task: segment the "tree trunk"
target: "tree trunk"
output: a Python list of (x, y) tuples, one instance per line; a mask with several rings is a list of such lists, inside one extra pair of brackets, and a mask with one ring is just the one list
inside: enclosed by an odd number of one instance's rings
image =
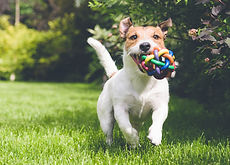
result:
[(20, 0), (15, 0), (15, 25), (18, 25), (20, 22)]

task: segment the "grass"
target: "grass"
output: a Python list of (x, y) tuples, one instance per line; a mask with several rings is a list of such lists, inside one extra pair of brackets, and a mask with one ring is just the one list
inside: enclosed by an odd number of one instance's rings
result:
[(114, 135), (115, 143), (110, 147), (105, 144), (105, 139), (98, 122), (96, 112), (96, 106), (97, 98), (100, 93), (100, 88), (93, 85), (74, 83), (30, 83), (18, 82), (14, 83), (6, 82), (0, 82), (0, 164), (107, 164), (186, 164), (230, 164), (230, 152), (229, 139), (230, 131), (229, 126), (223, 125), (225, 120), (216, 117), (205, 111), (202, 106), (193, 101), (172, 96), (171, 98), (169, 116), (164, 126), (162, 145), (155, 147), (150, 144), (146, 137), (150, 120), (145, 124), (140, 134), (140, 141), (141, 147), (135, 149), (131, 149), (127, 146), (123, 137), (117, 126), (115, 128)]

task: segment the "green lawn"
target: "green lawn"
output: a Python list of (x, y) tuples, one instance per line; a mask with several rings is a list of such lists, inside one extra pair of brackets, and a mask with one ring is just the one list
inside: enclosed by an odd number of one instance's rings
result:
[(135, 149), (131, 149), (127, 146), (123, 137), (117, 126), (115, 127), (114, 136), (114, 144), (110, 147), (105, 144), (104, 136), (99, 126), (96, 113), (96, 102), (101, 89), (93, 85), (74, 83), (48, 83), (0, 82), (0, 164), (106, 164), (132, 164), (136, 165), (141, 164), (196, 164), (230, 164), (230, 152), (229, 139), (230, 131), (226, 121), (217, 118), (213, 115), (206, 112), (202, 106), (193, 101), (171, 96), (169, 116), (164, 126), (162, 145), (155, 147), (151, 145), (147, 139), (147, 132), (150, 120), (144, 126), (140, 134), (140, 139), (141, 147)]

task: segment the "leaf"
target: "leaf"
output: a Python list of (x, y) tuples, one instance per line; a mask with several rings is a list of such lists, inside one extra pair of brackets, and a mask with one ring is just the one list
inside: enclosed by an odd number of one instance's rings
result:
[(102, 3), (96, 0), (91, 1), (93, 2), (89, 2), (89, 7), (92, 8), (98, 8), (102, 6)]
[(230, 49), (230, 38), (228, 37), (225, 41), (225, 42)]
[(204, 29), (206, 30), (201, 31), (198, 37), (201, 41), (207, 40), (212, 41), (216, 41), (215, 37), (214, 37), (210, 34), (214, 31), (210, 30)]
[(211, 11), (214, 16), (216, 16), (223, 10), (223, 6), (222, 5), (218, 5), (218, 6), (212, 8), (212, 11)]
[(205, 35), (201, 37), (200, 40), (202, 41), (207, 40), (212, 41), (216, 41), (215, 37), (214, 37), (211, 35)]
[(187, 5), (188, 4), (188, 0), (185, 0), (185, 4)]
[(230, 10), (229, 10), (225, 12), (225, 14), (230, 15)]
[(94, 35), (95, 34), (95, 30), (91, 29), (87, 29), (89, 33), (93, 34)]
[(214, 54), (220, 54), (222, 47), (218, 48), (220, 49), (211, 49), (211, 53)]
[(215, 63), (218, 67), (219, 66), (222, 67), (223, 65), (223, 61), (219, 60)]
[(200, 32), (198, 37), (200, 37), (200, 38), (206, 35), (208, 35), (212, 33), (214, 31), (205, 29)]
[[(182, 1), (180, 0), (176, 0), (176, 4), (180, 3)], [(184, 0), (186, 6), (188, 4), (188, 0)]]
[(221, 44), (225, 43), (225, 40), (221, 40), (216, 43), (223, 45)]

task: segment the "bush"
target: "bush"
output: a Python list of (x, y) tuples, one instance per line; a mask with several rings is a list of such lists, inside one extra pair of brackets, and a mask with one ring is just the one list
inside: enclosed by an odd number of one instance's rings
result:
[(0, 71), (1, 79), (8, 79), (10, 74), (15, 73), (20, 77), (20, 73), (22, 72), (25, 67), (30, 67), (34, 66), (35, 62), (35, 59), (33, 59), (33, 55), (35, 54), (37, 46), (37, 44), (43, 41), (46, 34), (43, 32), (38, 32), (34, 30), (30, 29), (29, 29), (25, 26), (21, 24), (17, 26), (13, 26), (8, 22), (8, 18), (7, 16), (4, 16), (0, 17)]
[[(62, 18), (58, 18), (53, 21), (49, 22), (50, 30), (46, 31), (39, 31), (29, 28), (22, 24), (15, 26), (11, 25), (8, 20), (7, 16), (0, 17), (0, 78), (8, 80), (11, 74), (16, 74), (16, 79), (19, 80), (67, 80), (68, 75), (75, 74), (76, 79), (81, 80), (85, 77), (81, 75), (77, 75), (75, 70), (73, 73), (66, 73), (65, 69), (69, 67), (67, 61), (71, 62), (71, 58), (73, 59), (74, 54), (73, 49), (73, 38), (78, 35), (79, 31), (74, 28), (73, 23), (75, 19), (74, 14), (67, 14)], [(70, 79), (73, 80), (72, 76)]]
[(66, 62), (67, 59), (71, 61), (70, 59), (73, 55), (72, 48), (73, 50), (73, 37), (79, 33), (73, 26), (74, 18), (75, 18), (74, 14), (67, 14), (62, 18), (58, 18), (53, 21), (49, 22), (50, 27), (49, 31), (43, 32), (38, 32), (45, 34), (42, 41), (37, 43), (36, 50), (32, 56), (35, 61), (34, 65), (31, 67), (24, 67), (24, 70), (22, 72), (24, 80), (45, 80), (52, 81), (57, 80), (62, 81), (66, 80), (68, 75), (72, 73), (64, 73), (66, 68), (70, 66)]
[(230, 2), (226, 0), (221, 1), (207, 0), (200, 0), (195, 3), (205, 9), (202, 15), (201, 20), (199, 25), (189, 31), (189, 34), (194, 41), (199, 42), (199, 46), (197, 50), (197, 54), (196, 63), (204, 68), (200, 68), (200, 74), (202, 78), (190, 87), (198, 89), (196, 97), (203, 101), (208, 103), (210, 109), (216, 109), (218, 113), (229, 113), (230, 105), (230, 90), (228, 86), (230, 82), (230, 76), (229, 78), (230, 70), (230, 37), (229, 33), (230, 29), (230, 7)]
[[(85, 76), (88, 72), (88, 66), (90, 61), (92, 60), (90, 54), (86, 50), (87, 44), (86, 40), (90, 34), (86, 29), (95, 26), (95, 22), (103, 22), (98, 12), (94, 13), (92, 11), (88, 6), (88, 1), (82, 1), (81, 6), (77, 7), (74, 6), (74, 0), (69, 1), (67, 2), (63, 0), (57, 1), (54, 5), (60, 6), (60, 10), (58, 12), (59, 17), (54, 20), (49, 22), (49, 26), (46, 28), (46, 21), (55, 17), (49, 17), (54, 11), (45, 5), (51, 3), (51, 2), (34, 1), (30, 0), (28, 2), (30, 10), (27, 14), (23, 15), (21, 21), (25, 23), (27, 26), (21, 24), (15, 27), (10, 24), (7, 17), (1, 17), (0, 21), (0, 25), (2, 42), (0, 42), (1, 47), (0, 52), (0, 62), (2, 61), (0, 72), (0, 77), (3, 79), (9, 79), (10, 74), (15, 73), (18, 80), (55, 81), (85, 81)], [(38, 29), (42, 29), (35, 25), (42, 23), (47, 31), (37, 31), (27, 27), (35, 27)], [(27, 3), (22, 3), (22, 12), (24, 12), (23, 6), (27, 6)], [(10, 64), (5, 61), (10, 58)], [(35, 11), (38, 6), (39, 11)], [(9, 35), (9, 29), (11, 29), (11, 33)], [(7, 45), (3, 42), (7, 41)], [(37, 18), (33, 19), (34, 15)], [(18, 59), (25, 58), (19, 61)], [(38, 23), (40, 19), (42, 22)], [(17, 45), (14, 44), (18, 41)], [(43, 7), (41, 5), (45, 3)], [(67, 12), (66, 9), (70, 9)]]

